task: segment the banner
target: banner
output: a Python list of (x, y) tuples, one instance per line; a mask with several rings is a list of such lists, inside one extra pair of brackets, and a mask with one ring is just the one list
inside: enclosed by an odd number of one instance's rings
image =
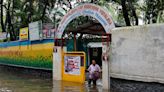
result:
[(35, 21), (37, 22), (33, 22), (29, 24), (29, 33), (30, 39), (31, 41), (38, 40), (42, 39), (42, 31), (41, 33), (42, 29), (42, 21)]
[(27, 40), (28, 40), (28, 27), (24, 28), (21, 28), (19, 32), (19, 39), (20, 41)]
[(64, 58), (65, 66), (64, 64), (65, 68), (65, 73), (68, 74), (76, 75), (80, 75), (80, 69), (81, 61), (81, 57), (79, 56), (65, 56)]

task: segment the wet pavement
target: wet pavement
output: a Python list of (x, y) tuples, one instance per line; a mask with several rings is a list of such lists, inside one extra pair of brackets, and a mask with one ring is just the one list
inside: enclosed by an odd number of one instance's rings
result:
[(120, 79), (116, 79), (112, 78), (111, 81), (111, 89), (112, 87), (111, 92), (164, 92), (164, 84), (156, 83), (149, 82), (151, 83), (145, 82), (133, 81)]
[[(98, 84), (95, 88), (94, 86), (88, 87), (87, 83), (84, 85), (76, 83), (60, 81), (52, 81), (52, 73), (46, 71), (42, 72), (38, 70), (19, 69), (0, 66), (0, 92), (109, 92), (102, 90), (102, 85), (100, 80), (97, 84)], [(112, 78), (111, 81), (111, 90), (110, 92), (164, 92), (164, 86), (163, 84), (155, 83), (149, 83), (133, 81), (129, 81), (120, 79), (116, 79)]]

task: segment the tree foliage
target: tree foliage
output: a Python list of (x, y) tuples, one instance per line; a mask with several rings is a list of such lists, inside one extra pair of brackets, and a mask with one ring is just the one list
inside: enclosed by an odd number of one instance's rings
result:
[[(27, 27), (30, 22), (41, 20), (45, 23), (52, 23), (57, 27), (63, 16), (71, 9), (77, 6), (78, 5), (85, 3), (92, 3), (97, 4), (107, 9), (112, 16), (114, 20), (115, 23), (122, 26), (129, 26), (138, 25), (140, 20), (145, 24), (156, 23), (160, 23), (164, 22), (164, 0), (143, 0), (145, 1), (139, 0), (1, 0), (0, 3), (0, 22), (2, 31), (7, 33), (10, 34), (10, 40), (16, 40), (18, 39), (19, 29), (23, 27)], [(68, 25), (71, 27), (75, 27), (88, 21), (91, 20), (91, 17), (81, 17), (77, 18)]]

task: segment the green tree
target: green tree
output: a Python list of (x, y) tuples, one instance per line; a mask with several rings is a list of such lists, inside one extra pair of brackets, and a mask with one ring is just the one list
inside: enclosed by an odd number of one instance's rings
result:
[(145, 24), (155, 23), (159, 23), (164, 22), (164, 16), (163, 18), (164, 14), (164, 0), (145, 0), (144, 4), (145, 5), (141, 6), (141, 10), (144, 12), (144, 18)]
[[(30, 22), (41, 20), (45, 23), (52, 23), (54, 24), (56, 28), (64, 15), (71, 9), (77, 6), (78, 5), (85, 3), (92, 3), (97, 4), (108, 10), (112, 17), (115, 23), (122, 26), (126, 26), (139, 25), (138, 21), (142, 19), (145, 24), (156, 23), (160, 23), (164, 22), (164, 0), (147, 0), (143, 1), (143, 4), (138, 3), (142, 1), (143, 0), (1, 0), (0, 3), (0, 19), (2, 31), (10, 34), (10, 40), (16, 40), (18, 35), (19, 35), (19, 28), (26, 27), (27, 27)], [(80, 16), (82, 17), (77, 18), (71, 22), (68, 26), (71, 27), (76, 27), (83, 24), (84, 23), (90, 22), (94, 19), (91, 17), (84, 17)]]

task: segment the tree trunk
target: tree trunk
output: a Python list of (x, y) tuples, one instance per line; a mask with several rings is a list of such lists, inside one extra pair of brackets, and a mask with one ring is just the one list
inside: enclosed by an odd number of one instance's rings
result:
[(33, 12), (32, 8), (33, 4), (32, 6), (33, 2), (32, 0), (29, 0), (30, 5), (29, 6), (29, 13), (28, 18), (28, 22), (29, 24), (32, 20), (31, 16), (32, 18), (32, 10)]
[(3, 0), (1, 0), (0, 4), (1, 6), (1, 22), (2, 32), (6, 32), (5, 26), (3, 20)]
[(126, 26), (132, 26), (130, 24), (130, 20), (128, 15), (128, 11), (126, 5), (126, 0), (121, 0), (122, 10), (123, 10), (123, 14), (126, 24)]
[(132, 15), (134, 16), (135, 20), (135, 25), (138, 25), (138, 17), (136, 13), (136, 11), (131, 1), (132, 0), (128, 0), (130, 8), (132, 9)]
[(136, 11), (134, 10), (132, 10), (133, 15), (135, 19), (135, 25), (138, 25), (138, 16), (136, 15)]
[(72, 9), (71, 1), (69, 0), (67, 0), (67, 1), (69, 5), (65, 5), (70, 7), (68, 8), (71, 9)]
[(44, 7), (42, 15), (40, 19), (43, 21), (43, 19), (46, 13), (46, 11), (48, 4), (48, 0), (45, 0), (45, 7)]
[(160, 23), (160, 17), (162, 13), (162, 11), (159, 11), (157, 17), (157, 23)]
[(11, 1), (8, 2), (8, 6), (6, 10), (7, 15), (6, 13), (7, 17), (6, 15), (7, 19), (8, 27), (8, 30), (10, 34), (10, 40), (12, 41), (16, 40), (16, 34), (15, 34), (13, 25), (11, 21), (12, 20), (11, 17), (10, 12), (12, 11), (10, 9)]
[(10, 30), (12, 33), (12, 37), (13, 35), (12, 39), (13, 41), (16, 40), (16, 36), (13, 25), (11, 21), (11, 17), (10, 12), (8, 12), (8, 16), (9, 20), (8, 18), (9, 23), (8, 21), (9, 25), (9, 26), (11, 30)]

